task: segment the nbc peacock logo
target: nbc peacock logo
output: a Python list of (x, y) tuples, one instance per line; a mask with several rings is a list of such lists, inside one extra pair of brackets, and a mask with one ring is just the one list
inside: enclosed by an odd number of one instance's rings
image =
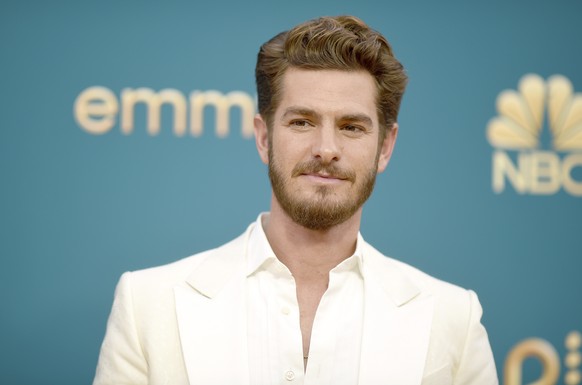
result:
[[(496, 104), (499, 115), (491, 119), (487, 127), (487, 137), (489, 142), (495, 149), (492, 160), (492, 188), (495, 193), (502, 193), (506, 188), (506, 180), (518, 194), (542, 195), (551, 195), (557, 193), (561, 188), (570, 195), (582, 197), (582, 94), (574, 92), (572, 84), (567, 78), (561, 75), (552, 76), (546, 80), (535, 74), (527, 74), (519, 81), (518, 90), (504, 90), (499, 94)], [(551, 145), (542, 146), (543, 128), (546, 121), (549, 128)]]

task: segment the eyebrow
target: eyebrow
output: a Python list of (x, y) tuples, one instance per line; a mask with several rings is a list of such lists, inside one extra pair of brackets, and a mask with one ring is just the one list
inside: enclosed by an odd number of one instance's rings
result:
[(366, 125), (373, 126), (373, 122), (371, 118), (368, 116), (364, 114), (349, 114), (341, 117), (340, 121), (354, 122), (358, 122)]
[(310, 117), (320, 118), (322, 116), (319, 114), (314, 110), (308, 108), (292, 106), (288, 108), (287, 108), (281, 117), (283, 119), (291, 115), (309, 116)]
[[(321, 115), (315, 111), (315, 110), (303, 107), (292, 106), (287, 108), (281, 117), (283, 119), (287, 118), (290, 115), (297, 115), (302, 116), (313, 117), (319, 119), (321, 118)], [(338, 121), (359, 122), (371, 126), (373, 125), (373, 121), (368, 115), (364, 114), (348, 114), (340, 117)]]

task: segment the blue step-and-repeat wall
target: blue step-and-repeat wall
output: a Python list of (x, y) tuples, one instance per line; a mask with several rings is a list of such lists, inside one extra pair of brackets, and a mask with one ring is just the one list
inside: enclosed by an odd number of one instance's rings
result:
[(240, 234), (259, 212), (269, 210), (270, 190), (265, 166), (259, 161), (252, 138), (252, 117), (256, 109), (253, 71), (258, 46), (279, 31), (320, 15), (355, 14), (388, 37), (411, 78), (399, 118), (400, 132), (393, 159), (364, 210), (362, 235), (380, 250), (440, 278), (475, 290), (479, 295), (502, 384), (519, 385), (545, 379), (545, 384), (580, 384), (582, 313), (582, 5), (579, 1), (489, 1), (471, 2), (309, 1), (169, 2), (104, 0), (92, 2), (3, 1), (0, 5), (0, 304), (0, 383), (5, 385), (88, 384), (92, 380), (116, 281), (122, 272), (162, 264), (218, 245)]

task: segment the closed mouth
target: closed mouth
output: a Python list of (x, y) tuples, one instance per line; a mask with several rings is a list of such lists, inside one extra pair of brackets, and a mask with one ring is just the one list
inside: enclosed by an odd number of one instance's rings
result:
[(305, 173), (301, 175), (304, 175), (316, 177), (327, 179), (332, 179), (345, 180), (346, 178), (336, 175), (324, 173)]

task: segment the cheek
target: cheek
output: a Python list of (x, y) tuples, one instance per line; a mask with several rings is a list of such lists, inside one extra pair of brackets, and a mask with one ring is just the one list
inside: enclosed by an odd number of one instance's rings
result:
[(274, 140), (271, 147), (273, 152), (272, 156), (278, 161), (280, 167), (288, 168), (292, 167), (301, 160), (305, 160), (306, 151), (298, 146), (297, 139), (293, 139), (285, 140), (285, 138), (279, 138), (276, 140)]
[(358, 155), (357, 153), (353, 159), (356, 159), (357, 167), (364, 169), (376, 168), (376, 162), (378, 159), (378, 151), (374, 148), (369, 148), (371, 149), (360, 151)]

